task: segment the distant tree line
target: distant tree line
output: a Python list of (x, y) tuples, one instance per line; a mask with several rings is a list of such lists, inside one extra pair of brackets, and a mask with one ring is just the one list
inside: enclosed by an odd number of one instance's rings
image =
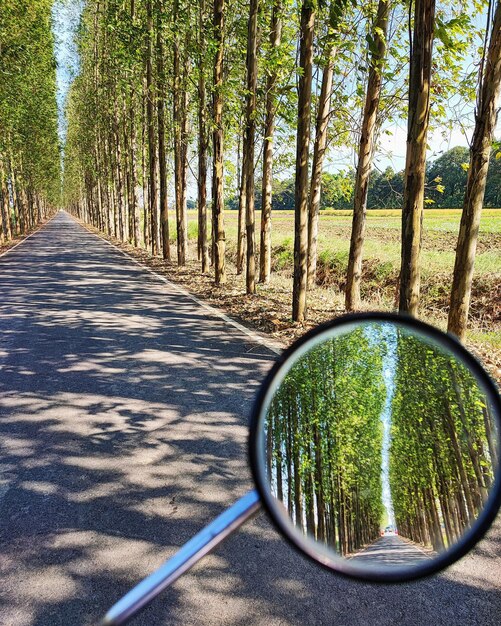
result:
[[(469, 150), (465, 147), (454, 147), (427, 164), (425, 191), (425, 205), (429, 208), (461, 208), (463, 201), (466, 187), (469, 162)], [(390, 166), (383, 171), (373, 170), (369, 180), (367, 203), (367, 209), (401, 209), (403, 200), (404, 171), (395, 172)], [(356, 174), (354, 168), (333, 173), (323, 172), (320, 200), (319, 210), (337, 209), (348, 210), (353, 209), (355, 180)], [(485, 208), (501, 208), (501, 162), (499, 150), (495, 147), (492, 151), (491, 162), (487, 178), (484, 202)], [(276, 182), (272, 202), (272, 210), (294, 210), (294, 177)], [(228, 209), (238, 210), (239, 197), (235, 195), (228, 199)], [(255, 197), (255, 210), (261, 210), (262, 202), (261, 192), (258, 185)], [(192, 202), (190, 208), (196, 208), (196, 203)]]

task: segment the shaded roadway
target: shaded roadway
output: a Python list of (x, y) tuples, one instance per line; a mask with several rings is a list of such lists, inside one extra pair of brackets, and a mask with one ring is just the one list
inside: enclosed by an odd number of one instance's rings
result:
[(423, 561), (430, 558), (424, 551), (409, 541), (406, 541), (397, 535), (382, 536), (364, 549), (360, 551), (351, 558), (354, 559), (372, 564), (376, 564), (388, 567), (395, 566), (404, 566)]
[[(43, 229), (0, 260), (0, 625), (5, 626), (73, 626), (93, 624), (120, 595), (169, 556), (207, 522), (251, 487), (246, 454), (247, 422), (251, 403), (262, 377), (272, 364), (275, 355), (141, 268), (61, 212)], [(468, 624), (498, 625), (501, 612), (501, 531), (499, 523), (473, 554), (438, 577), (396, 587), (351, 582), (318, 568), (285, 544), (262, 515), (228, 539), (224, 545), (176, 583), (133, 622), (139, 625), (203, 625), (384, 624)]]

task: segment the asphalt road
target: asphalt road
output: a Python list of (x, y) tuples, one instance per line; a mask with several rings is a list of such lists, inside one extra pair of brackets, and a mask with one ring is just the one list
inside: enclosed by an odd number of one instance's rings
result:
[(403, 540), (400, 536), (392, 535), (381, 537), (351, 558), (361, 561), (375, 565), (379, 564), (386, 567), (411, 565), (420, 562), (429, 558), (427, 554), (416, 546), (409, 542)]
[[(5, 626), (73, 626), (94, 624), (112, 602), (174, 552), (202, 526), (251, 487), (246, 455), (247, 422), (251, 403), (262, 376), (271, 365), (275, 355), (144, 270), (74, 222), (62, 212), (42, 230), (0, 260), (0, 625)], [(352, 582), (316, 567), (284, 543), (262, 514), (228, 539), (225, 544), (178, 581), (132, 623), (139, 625), (340, 625), (499, 625), (501, 610), (501, 526), (500, 522), (474, 553), (439, 576), (395, 587)]]

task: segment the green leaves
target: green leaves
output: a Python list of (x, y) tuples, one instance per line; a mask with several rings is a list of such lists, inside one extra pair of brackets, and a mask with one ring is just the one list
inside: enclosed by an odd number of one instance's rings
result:
[[(54, 49), (54, 41), (51, 29), (51, 3), (47, 0), (3, 0), (0, 13), (0, 158), (4, 171), (10, 170), (10, 176), (16, 176), (20, 193), (37, 195), (55, 204), (59, 199), (60, 175), (59, 142), (57, 124), (56, 83)], [(7, 167), (9, 160), (12, 167)]]
[[(372, 540), (377, 536), (382, 515), (381, 492), (381, 447), (382, 433), (380, 417), (386, 394), (386, 390), (382, 376), (382, 352), (384, 345), (374, 344), (361, 328), (350, 335), (326, 342), (312, 349), (293, 366), (275, 394), (269, 410), (267, 429), (272, 452), (269, 470), (278, 493), (279, 485), (289, 485), (289, 494), (280, 496), (294, 521), (303, 528), (343, 554), (354, 551), (363, 543)], [(338, 521), (345, 518), (346, 527)]]
[(487, 487), (492, 476), (492, 458), (490, 436), (480, 408), (485, 406), (483, 393), (468, 370), (452, 356), (404, 331), (398, 333), (398, 363), (395, 374), (395, 390), (392, 406), (392, 444), (390, 460), (390, 478), (397, 524), (403, 533), (415, 541), (431, 545), (437, 550), (456, 541), (477, 516), (482, 507)]

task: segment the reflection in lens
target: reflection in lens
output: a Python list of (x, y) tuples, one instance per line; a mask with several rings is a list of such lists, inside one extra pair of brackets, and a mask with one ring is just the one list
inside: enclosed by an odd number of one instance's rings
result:
[(266, 418), (267, 471), (272, 493), (282, 504), (296, 529), (339, 554), (361, 564), (402, 565), (418, 563), (452, 546), (477, 519), (488, 497), (499, 455), (494, 420), (484, 393), (471, 373), (456, 357), (439, 346), (403, 327), (372, 321), (315, 346), (294, 363), (272, 398)]

